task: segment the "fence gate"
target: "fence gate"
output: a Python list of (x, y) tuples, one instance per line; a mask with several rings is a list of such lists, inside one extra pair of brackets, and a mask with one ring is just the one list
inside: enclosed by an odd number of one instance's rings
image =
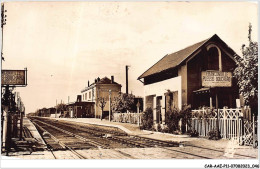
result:
[[(234, 109), (229, 109), (225, 108), (221, 109), (206, 109), (204, 108), (199, 110), (192, 110), (191, 130), (196, 130), (199, 134), (199, 136), (207, 136), (210, 131), (218, 129), (222, 138), (227, 139), (233, 139), (238, 140), (240, 145), (248, 145), (256, 147), (258, 143), (257, 136), (257, 122), (254, 115), (252, 119), (250, 109), (242, 109), (238, 108)], [(244, 114), (248, 114), (250, 111), (249, 116), (244, 117)]]
[(243, 127), (244, 131), (243, 132), (243, 136), (240, 138), (239, 143), (241, 145), (246, 145), (256, 147), (258, 147), (257, 129), (258, 122), (256, 121), (255, 120), (254, 116), (252, 120), (245, 119), (243, 123), (244, 123)]

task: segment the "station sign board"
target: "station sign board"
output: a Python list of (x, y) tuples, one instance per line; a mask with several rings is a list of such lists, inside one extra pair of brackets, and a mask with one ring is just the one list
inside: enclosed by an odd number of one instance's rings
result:
[(27, 69), (23, 70), (2, 70), (1, 73), (2, 73), (1, 76), (1, 85), (4, 86), (8, 85), (13, 86), (23, 86), (27, 85), (27, 76), (26, 78), (27, 73)]
[(231, 87), (232, 85), (232, 73), (230, 72), (213, 71), (202, 71), (201, 76), (202, 82), (202, 86), (205, 87)]

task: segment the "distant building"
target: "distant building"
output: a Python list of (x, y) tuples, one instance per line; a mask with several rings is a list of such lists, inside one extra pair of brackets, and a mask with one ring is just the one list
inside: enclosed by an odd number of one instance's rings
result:
[(56, 108), (48, 108), (49, 114), (55, 114), (56, 112)]
[(67, 110), (64, 115), (65, 117), (78, 118), (87, 118), (94, 117), (94, 104), (95, 103), (91, 102), (82, 101), (82, 96), (78, 94), (76, 102), (68, 103), (66, 107), (67, 107)]
[(120, 92), (121, 92), (121, 88), (122, 86), (114, 81), (114, 76), (111, 76), (111, 79), (105, 77), (101, 79), (99, 78), (95, 79), (95, 82), (91, 84), (90, 85), (88, 81), (88, 86), (84, 89), (81, 92), (83, 101), (95, 103), (94, 104), (95, 118), (100, 118), (102, 110), (101, 109), (98, 102), (98, 98), (105, 98), (107, 102), (104, 108), (104, 112), (103, 117), (107, 115), (108, 115), (109, 109), (109, 89), (111, 92), (111, 99), (119, 94), (117, 93)]
[(232, 73), (236, 66), (234, 59), (235, 52), (223, 41), (215, 34), (211, 37), (205, 40), (174, 53), (165, 56), (146, 71), (142, 75), (138, 77), (138, 80), (143, 80), (144, 86), (144, 109), (150, 106), (153, 110), (154, 123), (165, 123), (165, 114), (169, 106), (181, 109), (183, 104), (190, 104), (193, 108), (197, 108), (201, 106), (210, 106), (223, 108), (223, 106), (232, 107), (236, 107), (236, 102), (239, 97), (238, 88), (235, 81), (232, 77)]

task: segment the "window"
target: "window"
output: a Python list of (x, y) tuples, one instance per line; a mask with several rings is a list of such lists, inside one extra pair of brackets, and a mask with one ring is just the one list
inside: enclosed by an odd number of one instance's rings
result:
[(85, 93), (85, 100), (87, 100), (87, 93)]
[(83, 93), (82, 98), (84, 101), (84, 95)]
[(91, 90), (89, 93), (89, 98), (91, 98)]
[(215, 47), (211, 47), (210, 49), (209, 47), (208, 54), (208, 70), (219, 70), (219, 56), (218, 49)]

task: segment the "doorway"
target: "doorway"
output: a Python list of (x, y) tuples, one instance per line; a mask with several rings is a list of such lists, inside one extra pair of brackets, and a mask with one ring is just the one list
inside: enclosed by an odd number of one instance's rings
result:
[(161, 110), (162, 104), (162, 96), (157, 96), (156, 99), (156, 123), (157, 123), (161, 124), (162, 122), (162, 114)]

